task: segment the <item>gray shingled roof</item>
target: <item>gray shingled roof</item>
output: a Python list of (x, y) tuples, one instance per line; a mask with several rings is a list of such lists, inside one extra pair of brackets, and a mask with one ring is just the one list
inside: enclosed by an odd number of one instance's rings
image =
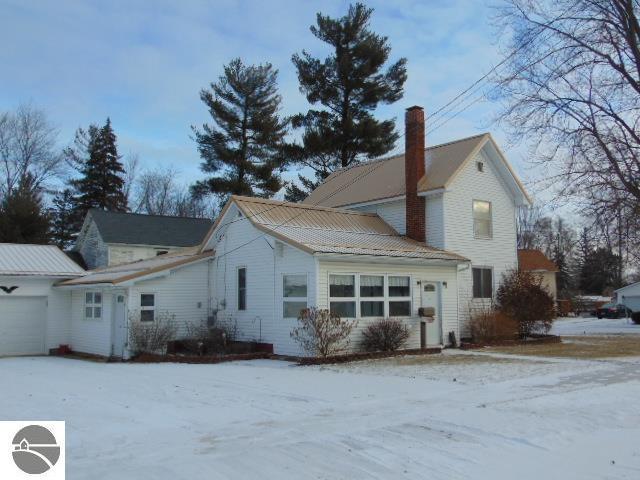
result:
[(103, 211), (96, 209), (91, 209), (89, 213), (95, 222), (104, 242), (109, 243), (184, 247), (199, 245), (214, 222), (208, 219), (163, 216)]

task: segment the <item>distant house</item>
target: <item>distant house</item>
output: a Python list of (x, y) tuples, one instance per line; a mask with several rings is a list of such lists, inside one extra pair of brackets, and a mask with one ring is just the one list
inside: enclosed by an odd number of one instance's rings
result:
[(86, 216), (74, 248), (81, 256), (88, 269), (92, 269), (110, 266), (151, 258), (163, 254), (170, 253), (182, 248), (199, 245), (212, 224), (210, 219), (163, 216), (103, 211), (98, 209), (90, 209)]
[(543, 251), (531, 249), (520, 249), (518, 252), (518, 264), (520, 270), (534, 273), (542, 279), (542, 283), (552, 295), (555, 301), (557, 298), (557, 286), (556, 275), (559, 270), (555, 263), (546, 257)]

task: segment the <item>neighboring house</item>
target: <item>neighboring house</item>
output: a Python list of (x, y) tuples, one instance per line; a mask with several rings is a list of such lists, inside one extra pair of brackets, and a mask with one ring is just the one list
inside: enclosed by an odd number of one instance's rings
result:
[(24, 355), (43, 354), (61, 344), (69, 343), (69, 326), (64, 320), (70, 310), (70, 293), (51, 287), (60, 280), (83, 276), (86, 272), (55, 246), (14, 244), (0, 244), (0, 355)]
[(543, 286), (550, 292), (554, 300), (557, 300), (557, 288), (556, 275), (559, 270), (555, 263), (546, 257), (542, 251), (533, 249), (518, 249), (518, 266), (520, 270), (531, 272), (540, 278)]
[(516, 208), (531, 204), (526, 190), (490, 134), (479, 135), (425, 149), (425, 137), (424, 113), (421, 107), (410, 107), (405, 115), (405, 154), (362, 164), (334, 172), (305, 200), (304, 204), (345, 208), (377, 214), (398, 232), (427, 245), (457, 253), (470, 260), (470, 264), (460, 265), (457, 272), (458, 298), (458, 314), (461, 334), (466, 335), (470, 312), (489, 303), (504, 273), (517, 267)]
[(640, 312), (640, 281), (621, 288), (615, 291), (614, 301), (618, 304), (622, 304), (634, 312)]
[(80, 253), (88, 269), (101, 268), (154, 257), (159, 255), (173, 252), (182, 248), (199, 245), (212, 224), (210, 219), (165, 216), (103, 211), (98, 209), (90, 209), (86, 216), (78, 236), (74, 250)]

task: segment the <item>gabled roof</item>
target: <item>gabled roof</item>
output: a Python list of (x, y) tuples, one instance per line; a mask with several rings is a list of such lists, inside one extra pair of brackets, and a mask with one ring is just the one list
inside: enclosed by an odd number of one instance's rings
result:
[(615, 292), (619, 292), (624, 291), (631, 288), (640, 287), (640, 282), (636, 282), (631, 284), (630, 284), (615, 290)]
[[(402, 257), (439, 260), (467, 261), (464, 257), (457, 254), (434, 248), (400, 235), (377, 215), (349, 210), (312, 206), (258, 198), (238, 196), (232, 196), (221, 214), (217, 223), (208, 236), (209, 239), (216, 227), (225, 225), (225, 215), (231, 205), (236, 205), (243, 215), (242, 221), (250, 221), (258, 230), (311, 254), (336, 254), (367, 255), (385, 257)], [(230, 221), (240, 221), (238, 216)]]
[[(404, 154), (380, 159), (339, 170), (333, 173), (304, 200), (304, 204), (332, 207), (340, 207), (401, 197), (405, 195), (405, 169)], [(524, 187), (506, 160), (489, 133), (482, 134), (426, 148), (425, 153), (425, 174), (418, 184), (418, 193), (426, 193), (447, 188), (466, 164), (488, 143), (493, 146), (493, 150), (515, 185), (528, 200)]]
[(98, 209), (90, 209), (88, 214), (95, 222), (102, 238), (105, 243), (183, 247), (199, 245), (213, 223), (210, 219), (152, 215), (105, 211)]
[(546, 257), (542, 251), (533, 249), (518, 249), (518, 260), (519, 268), (524, 271), (541, 272), (539, 271), (552, 272), (558, 272), (559, 270), (555, 263)]
[(63, 277), (73, 277), (85, 275), (85, 271), (56, 246), (48, 245), (16, 244), (0, 243), (0, 275), (29, 275)]
[(57, 286), (68, 286), (105, 284), (116, 285), (134, 280), (138, 280), (149, 275), (184, 266), (206, 259), (214, 255), (214, 251), (207, 251), (199, 253), (197, 248), (188, 248), (169, 254), (161, 255), (153, 258), (89, 271), (86, 276), (61, 282)]

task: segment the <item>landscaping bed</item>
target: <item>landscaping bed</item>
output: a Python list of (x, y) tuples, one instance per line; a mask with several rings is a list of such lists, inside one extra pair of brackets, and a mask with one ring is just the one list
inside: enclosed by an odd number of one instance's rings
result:
[(359, 352), (347, 354), (323, 357), (297, 357), (291, 358), (301, 365), (312, 365), (335, 364), (344, 363), (363, 360), (376, 359), (395, 357), (409, 355), (424, 355), (441, 353), (441, 347), (434, 348), (401, 350), (384, 352)]
[(478, 349), (486, 347), (507, 346), (520, 346), (531, 345), (546, 344), (561, 343), (561, 337), (557, 335), (537, 335), (524, 339), (502, 339), (490, 340), (482, 342), (476, 342), (469, 340), (462, 340), (460, 346), (461, 350)]
[(131, 359), (131, 362), (138, 363), (176, 363), (199, 364), (213, 364), (240, 360), (269, 359), (272, 355), (267, 352), (252, 352), (250, 353), (224, 354), (208, 355), (185, 355), (169, 354), (165, 355), (146, 353), (141, 354)]

